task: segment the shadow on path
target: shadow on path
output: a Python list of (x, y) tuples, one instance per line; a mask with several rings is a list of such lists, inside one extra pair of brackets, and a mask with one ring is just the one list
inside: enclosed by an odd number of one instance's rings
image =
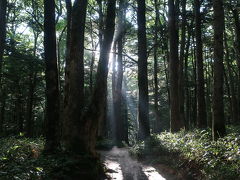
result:
[(111, 149), (113, 150), (107, 151), (99, 151), (101, 155), (101, 158), (107, 169), (107, 175), (111, 178), (109, 179), (118, 180), (165, 180), (165, 178), (157, 172), (157, 170), (153, 167), (145, 165), (133, 159), (129, 156), (129, 153), (127, 148), (119, 148), (115, 147)]

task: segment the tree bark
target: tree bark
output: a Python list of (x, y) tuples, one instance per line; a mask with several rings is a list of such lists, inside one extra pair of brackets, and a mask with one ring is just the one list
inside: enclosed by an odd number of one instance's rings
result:
[(213, 101), (213, 128), (212, 126), (213, 132), (213, 136), (214, 140), (225, 135), (226, 131), (225, 126), (224, 114), (223, 93), (223, 69), (224, 71), (223, 64), (223, 43), (224, 21), (224, 17), (223, 0), (214, 0), (213, 2), (214, 16), (214, 65), (214, 80)]
[(146, 16), (145, 18), (146, 9), (145, 0), (138, 0), (137, 2), (138, 6), (137, 11), (138, 36), (138, 79), (139, 97), (139, 101), (138, 108), (139, 108), (138, 112), (139, 130), (139, 140), (143, 140), (150, 136), (149, 115), (149, 106), (148, 85), (148, 79), (147, 58), (147, 49), (146, 28)]
[(60, 106), (59, 95), (58, 72), (57, 63), (56, 40), (55, 17), (55, 0), (44, 0), (44, 44), (46, 69), (45, 73), (46, 73), (46, 125), (46, 139), (45, 150), (47, 153), (51, 153), (57, 150), (59, 145), (58, 131), (59, 115), (59, 110)]
[(160, 114), (158, 102), (159, 100), (159, 96), (158, 79), (158, 40), (159, 22), (160, 22), (159, 7), (158, 9), (159, 4), (158, 0), (154, 0), (155, 14), (155, 21), (154, 38), (154, 113), (155, 115), (153, 131), (156, 133), (159, 133), (161, 128), (160, 123)]
[(196, 46), (196, 54), (197, 74), (197, 127), (200, 128), (206, 128), (207, 126), (206, 112), (205, 93), (204, 80), (203, 61), (203, 47), (202, 43), (201, 18), (200, 8), (201, 6), (200, 0), (195, 0), (195, 26)]
[[(3, 57), (5, 47), (6, 29), (6, 16), (7, 4), (7, 0), (0, 0), (0, 109), (5, 109), (5, 98), (2, 96), (4, 96), (2, 92), (3, 92), (2, 87), (2, 75)], [(1, 125), (0, 125), (2, 128), (3, 123), (4, 120), (2, 118), (4, 117), (3, 113), (0, 113), (0, 121)], [(1, 132), (2, 129), (1, 127), (0, 132)]]
[(229, 49), (227, 41), (227, 36), (225, 32), (224, 34), (224, 41), (226, 54), (225, 56), (227, 67), (228, 74), (229, 78), (230, 94), (231, 94), (230, 97), (231, 102), (230, 104), (232, 113), (231, 114), (233, 123), (238, 123), (238, 118), (239, 120), (238, 113), (238, 104), (236, 94), (234, 81), (234, 77), (232, 71), (231, 65), (230, 64)]
[(174, 132), (179, 131), (182, 127), (183, 129), (183, 122), (182, 122), (180, 117), (179, 100), (179, 96), (178, 73), (179, 66), (178, 47), (178, 43), (177, 16), (177, 12), (176, 5), (174, 1), (175, 0), (169, 0), (168, 3), (168, 10), (169, 10), (168, 14), (169, 22), (168, 20), (169, 38), (170, 51), (169, 56), (169, 61), (170, 67), (169, 65), (170, 77), (170, 128), (172, 132)]
[(78, 136), (81, 136), (79, 131), (82, 125), (81, 121), (81, 117), (84, 105), (84, 45), (85, 24), (86, 16), (86, 12), (88, 1), (86, 0), (76, 0), (72, 8), (71, 28), (70, 29), (71, 35), (69, 49), (70, 47), (68, 61), (69, 59), (68, 80), (70, 82), (67, 82), (69, 87), (67, 90), (68, 93), (65, 96), (67, 104), (64, 109), (63, 134), (63, 139), (64, 145), (67, 151), (73, 151), (71, 152), (82, 153), (78, 151), (78, 146), (82, 146), (81, 142), (78, 140)]
[(66, 45), (66, 49), (65, 70), (65, 75), (64, 92), (64, 108), (63, 106), (64, 110), (67, 106), (68, 102), (69, 86), (69, 70), (70, 58), (69, 53), (70, 55), (70, 49), (71, 33), (72, 16), (72, 5), (71, 0), (65, 0), (67, 12), (67, 30)]
[(85, 144), (87, 144), (87, 151), (94, 155), (96, 155), (95, 147), (96, 139), (96, 135), (98, 127), (99, 122), (102, 123), (105, 116), (105, 111), (107, 91), (107, 81), (108, 71), (109, 53), (111, 49), (115, 27), (116, 5), (116, 0), (109, 0), (108, 2), (107, 9), (106, 24), (104, 32), (104, 36), (101, 49), (98, 67), (96, 78), (96, 86), (95, 86), (93, 95), (91, 103), (86, 113), (83, 117), (83, 121), (84, 119), (86, 124), (85, 132), (87, 135), (87, 139), (85, 140)]
[[(238, 68), (238, 98), (239, 96), (238, 101), (238, 109), (240, 109), (240, 23), (239, 14), (237, 9), (232, 9), (234, 19), (235, 27), (236, 40), (235, 43), (236, 49), (235, 47), (236, 55), (236, 61)], [(238, 111), (238, 122), (240, 122), (240, 111)]]
[(0, 87), (1, 89), (1, 84), (2, 72), (3, 56), (5, 46), (6, 30), (6, 14), (7, 4), (7, 0), (0, 0)]
[(180, 120), (183, 122), (185, 122), (185, 115), (184, 100), (185, 102), (184, 93), (184, 59), (185, 55), (186, 37), (186, 28), (187, 24), (186, 13), (186, 0), (182, 0), (181, 2), (182, 10), (182, 16), (181, 39), (180, 50), (179, 67), (179, 81), (178, 79), (179, 85), (179, 104)]
[(30, 74), (29, 81), (29, 90), (28, 90), (29, 92), (27, 106), (27, 118), (26, 116), (27, 129), (26, 133), (27, 137), (32, 137), (33, 135), (33, 128), (34, 124), (33, 117), (33, 107), (34, 97), (34, 93), (36, 85), (37, 77), (37, 73), (35, 72), (36, 73), (31, 72)]

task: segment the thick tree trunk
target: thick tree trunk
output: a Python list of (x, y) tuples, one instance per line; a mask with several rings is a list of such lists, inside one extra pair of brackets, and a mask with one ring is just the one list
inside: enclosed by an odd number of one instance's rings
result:
[(77, 153), (86, 153), (91, 155), (96, 156), (95, 146), (96, 142), (97, 133), (99, 122), (102, 122), (105, 117), (106, 95), (107, 95), (107, 82), (108, 70), (109, 54), (111, 47), (115, 26), (115, 18), (116, 0), (109, 0), (108, 2), (106, 22), (106, 27), (104, 33), (104, 38), (100, 54), (100, 56), (96, 78), (96, 82), (91, 102), (85, 113), (77, 124), (78, 132), (77, 136), (72, 137), (76, 140), (71, 142), (74, 144), (69, 144), (71, 150)]
[(55, 18), (55, 0), (44, 0), (44, 48), (45, 52), (46, 74), (46, 119), (46, 138), (45, 151), (49, 153), (56, 151), (59, 145), (58, 129), (59, 117), (59, 110), (60, 106), (59, 95), (58, 72), (57, 65), (56, 39)]
[(138, 83), (139, 93), (138, 112), (139, 130), (138, 134), (140, 140), (146, 139), (150, 134), (149, 119), (149, 108), (148, 85), (147, 54), (147, 48), (146, 27), (146, 16), (145, 18), (146, 9), (145, 0), (138, 0), (137, 2), (138, 6), (137, 11), (138, 34)]
[(177, 13), (176, 4), (175, 6), (174, 0), (169, 0), (168, 3), (168, 10), (169, 10), (168, 14), (169, 22), (168, 20), (169, 38), (170, 51), (169, 56), (169, 62), (170, 82), (170, 128), (172, 132), (174, 132), (179, 131), (182, 127), (183, 129), (183, 121), (182, 123), (180, 116), (179, 101), (179, 97), (178, 74), (179, 65), (178, 50), (178, 43), (177, 16), (176, 18)]
[(71, 151), (75, 152), (80, 153), (78, 148), (83, 145), (78, 140), (78, 136), (81, 136), (80, 130), (80, 126), (82, 126), (81, 117), (84, 105), (84, 60), (83, 62), (84, 56), (84, 36), (85, 28), (86, 12), (88, 1), (86, 0), (75, 0), (72, 10), (71, 26), (70, 30), (71, 34), (70, 43), (69, 49), (70, 48), (68, 60), (69, 60), (68, 79), (68, 86), (66, 100), (67, 103), (64, 109), (63, 135), (63, 139), (64, 145), (67, 151)]
[(203, 49), (202, 42), (201, 19), (200, 6), (201, 8), (200, 0), (195, 0), (195, 26), (196, 46), (196, 54), (197, 74), (197, 127), (199, 128), (203, 128), (207, 127), (206, 111), (205, 94), (204, 80), (203, 61), (203, 52), (202, 47)]
[(83, 121), (84, 119), (86, 124), (85, 133), (87, 134), (87, 138), (84, 143), (87, 145), (87, 152), (89, 152), (94, 155), (96, 153), (95, 151), (96, 135), (98, 127), (99, 122), (103, 122), (103, 118), (105, 117), (105, 112), (104, 110), (106, 105), (107, 87), (108, 66), (109, 58), (109, 53), (111, 49), (115, 27), (116, 5), (116, 0), (109, 0), (108, 2), (107, 11), (106, 24), (104, 32), (104, 39), (103, 39), (98, 68), (96, 79), (96, 86), (95, 86), (93, 95), (91, 103), (86, 113), (83, 118)]
[(139, 139), (141, 140), (145, 139), (150, 136), (149, 117), (149, 106), (148, 87), (148, 83), (147, 54), (147, 50), (146, 29), (146, 16), (145, 18), (146, 9), (145, 0), (138, 0), (137, 2), (138, 6), (137, 11), (138, 34), (138, 77), (139, 97), (138, 111), (139, 131)]
[(212, 126), (213, 132), (213, 138), (216, 139), (224, 136), (226, 132), (225, 125), (224, 114), (223, 93), (223, 43), (224, 21), (224, 17), (223, 0), (214, 0), (213, 2), (214, 16), (214, 80), (213, 101), (213, 128)]

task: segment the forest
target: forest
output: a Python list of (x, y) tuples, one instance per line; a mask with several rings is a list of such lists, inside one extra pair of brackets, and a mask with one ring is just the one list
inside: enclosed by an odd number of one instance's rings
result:
[(183, 180), (240, 180), (240, 10), (240, 2), (236, 0), (0, 0), (0, 180)]

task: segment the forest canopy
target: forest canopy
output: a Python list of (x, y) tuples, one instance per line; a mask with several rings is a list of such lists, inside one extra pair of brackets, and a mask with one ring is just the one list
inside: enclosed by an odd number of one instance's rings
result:
[[(152, 145), (157, 146), (156, 156), (161, 156), (160, 152), (168, 153), (181, 152), (185, 159), (192, 158), (196, 161), (206, 164), (214, 158), (210, 155), (205, 159), (207, 152), (213, 150), (225, 162), (218, 166), (229, 167), (230, 173), (225, 177), (239, 177), (240, 157), (239, 125), (240, 121), (240, 5), (237, 0), (180, 0), (61, 0), (0, 0), (0, 141), (10, 149), (9, 142), (14, 144), (15, 140), (19, 147), (30, 143), (37, 142), (33, 149), (38, 149), (41, 154), (53, 155), (59, 153), (67, 153), (95, 159), (91, 166), (98, 167), (99, 163), (99, 154), (96, 148), (109, 147), (132, 147), (131, 154), (147, 156), (147, 151), (151, 151)], [(201, 175), (210, 178), (207, 174), (217, 167), (217, 163), (212, 166), (206, 166)], [(231, 157), (227, 155), (221, 155), (219, 143), (225, 148), (227, 154), (233, 153)], [(6, 156), (4, 149), (0, 150), (0, 166)], [(203, 158), (199, 160), (190, 149), (195, 149)], [(25, 142), (17, 138), (28, 138)], [(186, 145), (192, 137), (192, 144)], [(199, 142), (207, 145), (196, 146)], [(64, 154), (64, 158), (70, 158), (68, 154)], [(96, 174), (101, 171), (96, 168)], [(224, 177), (223, 173), (218, 176)], [(143, 148), (142, 143), (146, 143)]]

